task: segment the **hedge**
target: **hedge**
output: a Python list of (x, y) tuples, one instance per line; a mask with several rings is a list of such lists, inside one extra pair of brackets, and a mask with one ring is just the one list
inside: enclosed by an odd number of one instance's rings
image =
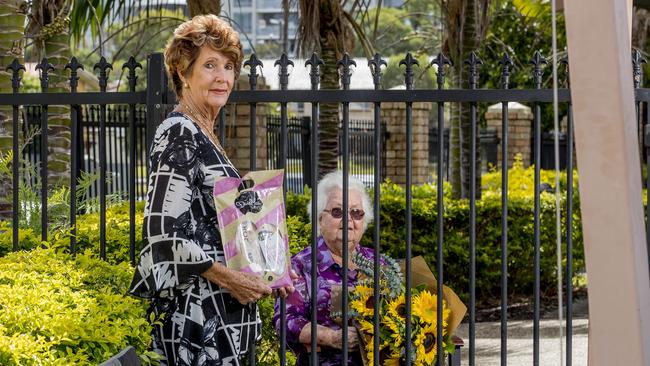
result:
[(39, 249), (10, 253), (0, 259), (0, 365), (67, 365), (96, 364), (109, 358), (128, 345), (135, 346), (143, 364), (148, 365), (157, 359), (157, 355), (147, 350), (150, 339), (150, 326), (146, 318), (147, 302), (125, 295), (132, 277), (132, 268), (126, 263), (111, 265), (88, 254), (80, 254), (73, 258), (52, 249)]

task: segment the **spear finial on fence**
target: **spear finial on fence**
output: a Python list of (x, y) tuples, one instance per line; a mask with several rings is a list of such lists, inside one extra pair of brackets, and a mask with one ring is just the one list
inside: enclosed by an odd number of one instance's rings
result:
[(288, 86), (288, 79), (289, 77), (288, 66), (294, 66), (293, 61), (289, 60), (287, 54), (283, 53), (280, 58), (280, 59), (275, 61), (274, 66), (280, 66), (279, 77), (281, 90), (286, 90)]
[(16, 57), (12, 62), (11, 64), (6, 67), (6, 70), (12, 72), (12, 88), (14, 93), (18, 92), (20, 87), (20, 83), (22, 78), (20, 75), (20, 70), (25, 71), (26, 71), (24, 65), (20, 64), (20, 63)]
[(643, 73), (642, 66), (644, 64), (647, 62), (643, 57), (638, 49), (633, 49), (632, 52), (633, 75), (634, 81), (634, 88), (640, 88), (641, 86)]
[(310, 66), (310, 70), (311, 88), (313, 90), (317, 90), (320, 80), (320, 75), (319, 66), (325, 65), (323, 61), (314, 51), (309, 59), (305, 61), (305, 66)]
[(509, 53), (504, 53), (504, 55), (500, 63), (502, 65), (501, 80), (501, 85), (502, 89), (508, 89), (509, 87), (510, 67), (514, 66), (512, 60), (508, 54)]
[(375, 53), (374, 57), (368, 61), (368, 65), (371, 71), (373, 77), (373, 81), (375, 89), (376, 90), (380, 89), (381, 75), (382, 75), (381, 68), (382, 65), (387, 66), (387, 64), (385, 60), (381, 58), (381, 56), (377, 53)]
[(248, 66), (250, 70), (249, 73), (249, 80), (250, 90), (256, 90), (258, 74), (257, 71), (257, 67), (263, 67), (263, 63), (258, 59), (255, 53), (253, 53), (248, 60), (244, 61), (244, 66)]
[(533, 79), (534, 83), (534, 87), (537, 89), (541, 88), (543, 72), (542, 65), (548, 65), (547, 60), (543, 57), (539, 51), (536, 51), (533, 58), (530, 62), (530, 64), (534, 65)]
[(347, 52), (343, 56), (343, 58), (337, 62), (337, 69), (342, 66), (342, 70), (340, 71), (341, 83), (344, 90), (349, 90), (351, 75), (351, 71), (350, 66), (357, 66), (355, 61), (351, 58)]
[(437, 65), (437, 70), (436, 77), (437, 81), (438, 89), (443, 89), (445, 81), (446, 74), (445, 70), (445, 66), (451, 66), (453, 65), (450, 59), (448, 58), (441, 51), (436, 57), (429, 65)]
[(416, 58), (413, 57), (411, 53), (407, 53), (404, 59), (400, 60), (398, 65), (400, 66), (404, 65), (405, 67), (404, 76), (405, 86), (407, 90), (413, 89), (413, 83), (414, 85), (413, 76), (414, 76), (413, 69), (413, 65), (419, 66), (419, 63)]
[(80, 69), (84, 70), (84, 66), (80, 63), (77, 61), (76, 57), (72, 57), (70, 61), (70, 62), (65, 65), (65, 69), (69, 69), (70, 71), (70, 75), (69, 82), (71, 90), (71, 92), (77, 92), (77, 90), (78, 82), (79, 78), (77, 70)]
[(478, 70), (483, 63), (483, 61), (477, 56), (475, 52), (471, 52), (467, 60), (464, 61), (464, 64), (469, 66), (469, 83), (470, 89), (476, 89), (478, 84), (479, 72)]
[(54, 70), (53, 65), (48, 62), (47, 58), (43, 58), (41, 62), (36, 65), (35, 69), (39, 71), (39, 77), (41, 82), (41, 86), (42, 92), (47, 92), (49, 85), (49, 72)]
[(127, 68), (128, 68), (128, 74), (127, 78), (129, 81), (129, 91), (134, 92), (135, 90), (137, 80), (136, 69), (137, 68), (138, 68), (142, 69), (142, 65), (138, 62), (137, 63), (135, 59), (132, 55), (127, 62), (122, 65), (122, 69)]
[(95, 64), (93, 69), (95, 70), (99, 69), (100, 73), (99, 78), (98, 77), (100, 89), (102, 92), (106, 92), (108, 76), (108, 69), (112, 70), (113, 68), (111, 64), (107, 62), (104, 56), (102, 56), (99, 62)]

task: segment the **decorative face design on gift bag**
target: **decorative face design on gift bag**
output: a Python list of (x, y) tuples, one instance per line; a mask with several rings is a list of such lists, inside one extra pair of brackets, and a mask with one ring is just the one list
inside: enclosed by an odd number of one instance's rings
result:
[(250, 264), (250, 268), (254, 273), (262, 274), (265, 270), (265, 263), (263, 255), (257, 242), (257, 229), (255, 225), (252, 221), (244, 221), (238, 226), (236, 241), (237, 239), (237, 245), (240, 251), (243, 254)]
[(269, 224), (263, 224), (258, 232), (258, 240), (259, 246), (264, 256), (267, 268), (267, 270), (277, 275), (281, 275), (284, 271), (287, 265), (286, 260), (286, 254), (284, 250), (284, 241), (281, 234), (275, 225)]
[(237, 243), (239, 250), (244, 256), (250, 264), (249, 266), (252, 271), (259, 274), (266, 272), (272, 272), (267, 275), (272, 277), (282, 275), (287, 267), (285, 247), (285, 243), (283, 237), (275, 225), (269, 224), (264, 224), (258, 229), (254, 223), (250, 221), (244, 221), (239, 225), (237, 233)]

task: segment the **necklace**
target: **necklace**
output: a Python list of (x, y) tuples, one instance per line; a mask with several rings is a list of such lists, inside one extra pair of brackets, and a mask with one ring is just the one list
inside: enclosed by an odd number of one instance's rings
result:
[(214, 133), (213, 126), (203, 121), (203, 120), (207, 118), (200, 118), (201, 114), (198, 113), (186, 103), (180, 103), (181, 107), (185, 109), (186, 113), (199, 127), (207, 136), (213, 143), (219, 152), (225, 157), (226, 155), (225, 151), (220, 142), (218, 138)]

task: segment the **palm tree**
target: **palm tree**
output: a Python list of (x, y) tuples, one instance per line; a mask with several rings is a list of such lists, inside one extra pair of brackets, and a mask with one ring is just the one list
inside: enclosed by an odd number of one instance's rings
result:
[[(20, 63), (24, 63), (24, 27), (28, 6), (27, 1), (23, 0), (2, 0), (0, 3), (0, 33), (4, 36), (0, 38), (0, 93), (12, 93), (12, 74), (5, 69), (14, 59), (18, 59)], [(13, 134), (12, 121), (12, 107), (8, 106), (0, 106), (0, 154), (3, 155), (12, 150), (12, 138)], [(10, 216), (12, 211), (11, 195), (11, 180), (6, 176), (0, 179), (0, 217), (6, 217)]]
[[(71, 60), (70, 35), (68, 23), (68, 18), (72, 4), (72, 0), (32, 0), (25, 36), (31, 41), (38, 59), (47, 58), (47, 62), (53, 66), (53, 70), (49, 74), (49, 92), (69, 92), (68, 72), (64, 67)], [(66, 106), (48, 106), (48, 186), (57, 186), (69, 184), (70, 174), (70, 156), (69, 152), (70, 140), (70, 108)]]
[[(345, 9), (341, 0), (299, 0), (298, 3), (301, 16), (299, 23), (299, 41), (302, 54), (318, 53), (324, 62), (321, 68), (321, 89), (340, 89), (337, 62), (347, 52), (352, 52), (354, 46), (355, 34), (362, 43), (368, 55), (371, 48), (363, 31), (355, 19), (355, 15), (364, 19), (363, 15), (367, 14), (368, 8), (364, 1), (354, 1)], [(320, 104), (319, 153), (319, 175), (321, 176), (338, 168), (339, 104)]]
[[(467, 70), (463, 62), (469, 57), (470, 53), (476, 50), (484, 38), (489, 25), (489, 13), (493, 4), (493, 0), (442, 0), (442, 7), (445, 12), (445, 22), (446, 31), (445, 50), (453, 61), (451, 81), (455, 88), (462, 88), (468, 79)], [(469, 108), (467, 104), (456, 103), (451, 105), (450, 146), (450, 180), (453, 196), (467, 198), (469, 194), (470, 178), (470, 159), (475, 157), (470, 157), (470, 127)], [(477, 174), (477, 196), (480, 196), (480, 174)]]

